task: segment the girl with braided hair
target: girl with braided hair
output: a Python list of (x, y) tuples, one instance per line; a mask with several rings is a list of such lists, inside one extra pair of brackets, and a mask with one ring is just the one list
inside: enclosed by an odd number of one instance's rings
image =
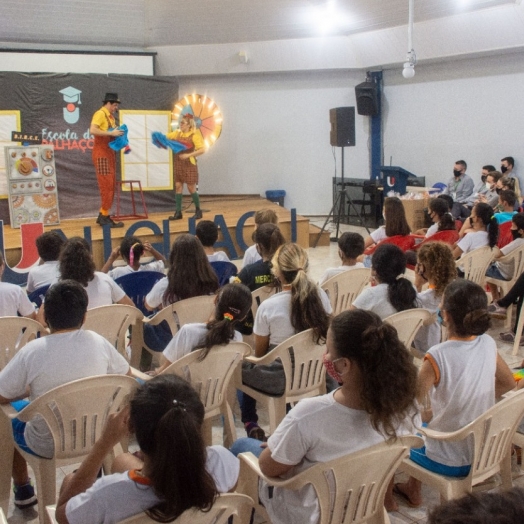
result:
[[(331, 393), (302, 400), (290, 410), (268, 441), (266, 449), (262, 449), (259, 441), (246, 438), (237, 440), (230, 450), (235, 454), (249, 450), (259, 457), (259, 465), (264, 475), (292, 477), (319, 462), (326, 462), (391, 439), (414, 432), (412, 419), (416, 411), (415, 403), (417, 372), (409, 352), (399, 339), (395, 328), (383, 322), (375, 313), (362, 310), (340, 312), (332, 321), (327, 336), (324, 364), (328, 373), (341, 386)], [(270, 498), (267, 485), (263, 484), (258, 492), (273, 524), (316, 524), (319, 520), (318, 501), (311, 485), (297, 491), (275, 488)], [(386, 504), (394, 503), (391, 492)]]
[(207, 323), (191, 323), (183, 325), (175, 336), (168, 344), (163, 352), (165, 363), (155, 371), (149, 373), (154, 375), (159, 374), (173, 363), (196, 349), (204, 349), (202, 360), (206, 357), (210, 349), (216, 345), (227, 345), (230, 341), (242, 342), (242, 335), (236, 330), (250, 311), (252, 303), (251, 293), (247, 287), (242, 284), (227, 284), (220, 289), (215, 300), (215, 309), (214, 318)]
[[(152, 520), (170, 523), (190, 508), (206, 511), (211, 508), (218, 494), (232, 490), (238, 481), (239, 461), (223, 446), (205, 446), (202, 435), (204, 408), (197, 392), (182, 378), (175, 375), (164, 375), (152, 379), (138, 388), (129, 406), (109, 418), (103, 433), (79, 468), (64, 479), (57, 504), (56, 517), (60, 524), (119, 522), (145, 511)], [(136, 454), (125, 453), (118, 456), (112, 464), (112, 475), (96, 478), (105, 457), (130, 432), (135, 434), (140, 450)]]
[[(515, 382), (508, 366), (498, 354), (495, 341), (486, 333), (490, 326), (490, 317), (487, 310), (487, 295), (479, 285), (465, 279), (456, 279), (445, 288), (440, 310), (443, 321), (448, 330), (448, 340), (431, 348), (426, 354), (418, 375), (417, 398), (420, 402), (429, 397), (433, 417), (426, 421), (430, 429), (446, 432), (451, 432), (463, 428), (494, 405), (495, 399), (515, 387)], [(471, 441), (459, 442), (444, 442), (426, 437), (426, 447), (411, 451), (410, 459), (428, 470), (449, 476), (462, 477), (469, 474), (473, 451)], [(411, 477), (407, 483), (395, 485), (395, 491), (406, 499), (411, 507), (418, 507), (421, 503), (421, 482)]]

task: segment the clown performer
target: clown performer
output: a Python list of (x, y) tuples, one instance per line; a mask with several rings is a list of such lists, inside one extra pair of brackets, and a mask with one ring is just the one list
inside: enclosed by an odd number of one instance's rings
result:
[(100, 192), (101, 201), (101, 205), (98, 217), (96, 222), (102, 226), (108, 225), (112, 228), (119, 228), (124, 226), (123, 222), (114, 222), (110, 216), (110, 210), (113, 203), (116, 180), (116, 154), (114, 150), (109, 147), (111, 140), (124, 134), (124, 131), (117, 129), (116, 121), (114, 115), (118, 109), (120, 102), (117, 93), (106, 93), (102, 107), (94, 113), (90, 127), (90, 132), (94, 137), (94, 144), (92, 156)]
[(202, 137), (200, 133), (197, 129), (193, 115), (188, 113), (183, 116), (179, 125), (179, 129), (167, 134), (168, 140), (176, 140), (182, 143), (187, 143), (188, 149), (174, 155), (175, 183), (175, 192), (176, 210), (174, 216), (168, 216), (169, 220), (177, 220), (182, 219), (182, 210), (183, 188), (184, 183), (186, 184), (196, 208), (194, 218), (198, 219), (202, 219), (202, 212), (200, 208), (200, 202), (196, 187), (198, 183), (198, 171), (196, 157), (205, 153), (204, 145)]

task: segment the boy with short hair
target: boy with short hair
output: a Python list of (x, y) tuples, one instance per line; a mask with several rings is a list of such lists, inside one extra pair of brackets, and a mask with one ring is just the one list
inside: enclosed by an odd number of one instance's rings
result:
[(59, 278), (59, 258), (60, 252), (65, 241), (61, 235), (55, 231), (50, 231), (42, 234), (36, 240), (36, 245), (40, 260), (39, 265), (30, 269), (28, 275), (26, 291), (30, 293), (44, 286), (49, 285)]
[(214, 222), (209, 220), (201, 220), (197, 225), (195, 235), (200, 241), (208, 258), (209, 262), (223, 261), (230, 262), (230, 260), (226, 253), (221, 251), (214, 251), (214, 245), (218, 238), (218, 228)]

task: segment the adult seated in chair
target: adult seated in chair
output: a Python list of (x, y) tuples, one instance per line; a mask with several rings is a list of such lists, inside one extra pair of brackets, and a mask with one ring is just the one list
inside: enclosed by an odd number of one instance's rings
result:
[(454, 218), (457, 219), (463, 216), (468, 216), (464, 214), (467, 209), (465, 205), (473, 193), (474, 189), (474, 183), (471, 177), (466, 174), (467, 166), (466, 162), (463, 159), (455, 162), (453, 169), (453, 177), (448, 181), (447, 186), (443, 193), (448, 194), (453, 198), (454, 204), (451, 211)]
[[(296, 475), (318, 462), (326, 462), (396, 437), (414, 432), (412, 417), (415, 413), (416, 369), (406, 348), (399, 340), (395, 329), (382, 321), (375, 313), (360, 310), (342, 312), (332, 320), (328, 333), (324, 364), (329, 375), (342, 386), (325, 395), (301, 400), (285, 417), (267, 443), (267, 447), (263, 450), (259, 441), (247, 438), (238, 440), (230, 450), (235, 454), (250, 451), (259, 457), (259, 465), (264, 474), (271, 477)], [(260, 496), (273, 524), (316, 524), (319, 520), (319, 511), (315, 493), (310, 485), (296, 492), (275, 487), (272, 496), (264, 482), (260, 489)], [(386, 497), (386, 509), (397, 510), (396, 504), (390, 490)], [(383, 381), (385, 372), (390, 378)]]
[(40, 260), (39, 265), (33, 267), (29, 270), (26, 289), (28, 294), (41, 287), (49, 285), (54, 282), (59, 278), (59, 256), (65, 240), (60, 234), (55, 231), (48, 231), (36, 238), (36, 245)]
[(498, 171), (492, 170), (494, 171), (489, 172), (486, 178), (486, 186), (489, 190), (484, 194), (479, 195), (478, 202), (488, 203), (493, 208), (498, 205), (498, 201), (497, 182), (504, 176)]
[[(31, 341), (18, 352), (0, 373), (0, 403), (5, 404), (29, 396), (30, 401), (54, 388), (75, 380), (103, 374), (124, 374), (131, 375), (129, 364), (106, 339), (95, 333), (81, 329), (87, 311), (88, 299), (86, 291), (78, 282), (71, 280), (64, 280), (50, 287), (46, 295), (45, 319), (52, 334), (48, 336)], [(24, 451), (46, 458), (52, 457), (54, 453), (54, 442), (45, 423), (37, 420), (26, 423), (13, 419), (13, 430), (15, 441)], [(26, 462), (16, 450), (13, 465), (13, 477), (15, 488), (15, 505), (21, 508), (37, 503), (33, 488), (30, 484)], [(29, 402), (13, 406), (19, 411)]]
[(34, 307), (21, 287), (14, 284), (3, 282), (1, 280), (5, 267), (4, 257), (0, 250), (0, 315), (1, 317), (22, 315), (32, 319), (36, 319), (36, 315)]

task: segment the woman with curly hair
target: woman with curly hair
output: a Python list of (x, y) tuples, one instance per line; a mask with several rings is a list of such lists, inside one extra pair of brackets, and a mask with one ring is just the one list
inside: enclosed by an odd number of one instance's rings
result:
[[(209, 262), (202, 245), (198, 238), (189, 234), (181, 234), (173, 243), (169, 257), (169, 268), (167, 276), (158, 281), (147, 295), (144, 302), (145, 307), (149, 310), (161, 309), (178, 301), (198, 296), (214, 294), (219, 287), (218, 279)], [(168, 343), (173, 337), (166, 321), (156, 326), (144, 325), (144, 340), (150, 349), (157, 351), (163, 351)]]
[(95, 266), (88, 242), (84, 238), (78, 237), (72, 237), (66, 241), (60, 255), (59, 262), (59, 266), (60, 280), (72, 279), (78, 282), (86, 289), (88, 296), (88, 309), (112, 304), (116, 303), (134, 306), (133, 302), (117, 284), (106, 274), (101, 272), (95, 271)]
[[(515, 382), (508, 366), (498, 354), (495, 341), (486, 333), (490, 326), (490, 319), (487, 309), (487, 295), (479, 285), (465, 279), (456, 279), (447, 286), (444, 292), (440, 312), (449, 334), (447, 341), (433, 347), (427, 352), (419, 372), (417, 390), (417, 398), (420, 403), (427, 397), (431, 403), (432, 418), (425, 421), (432, 430), (450, 432), (461, 429), (493, 406), (496, 398), (515, 387)], [(473, 456), (471, 442), (444, 442), (427, 437), (423, 448), (411, 450), (410, 458), (425, 469), (452, 477), (464, 477), (468, 475)], [(421, 506), (421, 482), (411, 477), (407, 483), (395, 485), (395, 492), (405, 498), (412, 507)]]
[[(328, 333), (324, 364), (327, 371), (341, 386), (329, 394), (301, 400), (285, 417), (267, 443), (267, 448), (262, 449), (259, 442), (249, 439), (239, 439), (230, 450), (235, 454), (245, 451), (251, 451), (258, 456), (261, 472), (271, 477), (296, 475), (318, 462), (326, 462), (414, 431), (412, 417), (416, 410), (415, 405), (417, 370), (407, 349), (399, 340), (395, 329), (382, 321), (378, 315), (368, 311), (357, 310), (342, 312), (332, 320)], [(260, 486), (260, 497), (274, 524), (316, 524), (319, 520), (318, 502), (313, 487), (307, 486), (298, 491), (275, 488), (271, 497), (267, 485)], [(395, 509), (392, 494), (388, 493), (385, 503), (387, 508)]]
[[(456, 265), (449, 245), (442, 242), (431, 242), (420, 247), (418, 254), (418, 261), (415, 268), (415, 285), (417, 289), (417, 304), (431, 313), (436, 314), (444, 292), (448, 284), (457, 277)], [(416, 349), (424, 352), (441, 341), (441, 331), (439, 323), (436, 319), (431, 325), (422, 326), (415, 337), (414, 344)], [(422, 287), (428, 283), (428, 289), (422, 292)]]

